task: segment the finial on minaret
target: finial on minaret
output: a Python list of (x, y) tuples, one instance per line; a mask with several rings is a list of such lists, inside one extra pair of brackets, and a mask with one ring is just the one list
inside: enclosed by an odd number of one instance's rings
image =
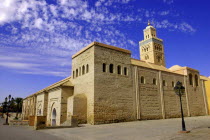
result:
[(149, 19), (148, 22), (148, 26), (152, 25), (151, 24)]

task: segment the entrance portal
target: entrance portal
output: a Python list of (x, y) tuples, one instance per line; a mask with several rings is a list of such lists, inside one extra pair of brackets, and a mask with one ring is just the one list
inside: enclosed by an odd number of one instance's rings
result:
[(52, 126), (56, 126), (56, 109), (54, 108), (52, 112)]

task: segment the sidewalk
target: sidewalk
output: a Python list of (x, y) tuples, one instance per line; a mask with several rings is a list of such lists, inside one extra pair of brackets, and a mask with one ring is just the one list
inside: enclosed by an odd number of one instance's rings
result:
[(187, 134), (182, 134), (178, 133), (181, 129), (181, 119), (179, 118), (174, 119), (156, 120), (140, 121), (120, 123), (109, 124), (99, 125), (84, 125), (83, 127), (73, 128), (59, 129), (43, 130), (39, 130), (39, 131), (53, 135), (59, 137), (63, 139), (80, 140), (210, 140), (210, 126), (210, 116), (203, 116), (199, 117), (191, 117), (185, 118), (186, 126), (187, 130), (192, 132)]

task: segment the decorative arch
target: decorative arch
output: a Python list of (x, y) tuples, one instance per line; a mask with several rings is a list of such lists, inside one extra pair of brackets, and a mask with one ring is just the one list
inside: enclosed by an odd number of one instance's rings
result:
[(56, 126), (56, 124), (57, 112), (55, 108), (53, 108), (52, 113), (52, 124), (51, 122), (52, 126)]
[(42, 105), (40, 103), (37, 109), (37, 115), (40, 116), (42, 115)]
[[(49, 113), (50, 118), (50, 122), (51, 126), (56, 126), (57, 122), (56, 123), (57, 115), (57, 111), (55, 107), (55, 102), (53, 102), (51, 106), (50, 115)], [(54, 111), (54, 112), (53, 113), (53, 111)]]

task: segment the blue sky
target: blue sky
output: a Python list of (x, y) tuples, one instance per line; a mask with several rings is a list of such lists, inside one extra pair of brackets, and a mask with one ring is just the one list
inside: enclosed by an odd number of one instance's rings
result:
[(210, 9), (208, 0), (193, 1), (191, 0), (101, 0), (10, 0), (0, 0), (0, 102), (9, 94), (15, 97), (25, 97), (45, 87), (70, 75), (71, 69), (71, 56), (82, 48), (95, 41), (131, 50), (133, 58), (139, 59), (139, 49), (138, 42), (143, 39), (143, 30), (146, 26), (149, 19), (153, 24), (157, 29), (158, 37), (164, 40), (166, 61), (167, 68), (177, 64), (190, 67), (200, 70), (200, 74), (210, 77), (210, 61), (209, 57), (210, 51), (209, 41), (210, 37)]

